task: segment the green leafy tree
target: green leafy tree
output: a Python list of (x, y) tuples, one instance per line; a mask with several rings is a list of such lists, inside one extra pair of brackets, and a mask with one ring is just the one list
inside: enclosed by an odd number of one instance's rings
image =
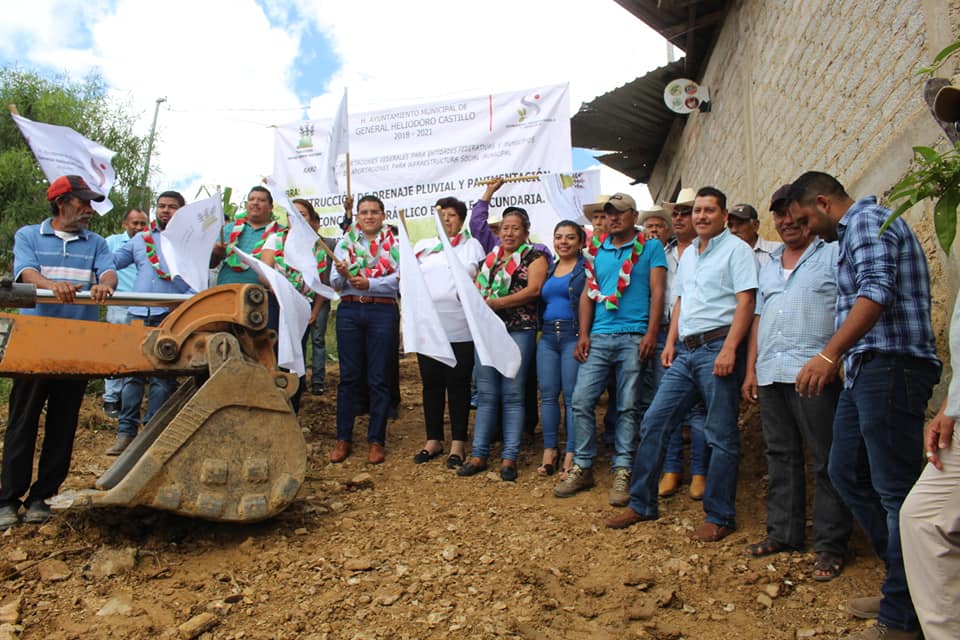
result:
[(44, 197), (48, 182), (16, 125), (6, 112), (6, 105), (14, 104), (21, 116), (39, 122), (67, 126), (116, 152), (113, 163), (117, 178), (109, 197), (115, 209), (105, 216), (93, 216), (90, 228), (104, 236), (119, 231), (123, 213), (139, 203), (139, 183), (146, 138), (133, 134), (135, 115), (128, 104), (119, 103), (108, 97), (105, 84), (99, 76), (92, 74), (77, 82), (64, 77), (48, 79), (33, 72), (14, 68), (0, 68), (0, 103), (4, 108), (0, 121), (0, 271), (9, 271), (12, 261), (13, 234), (22, 226), (39, 222), (49, 215), (49, 206)]

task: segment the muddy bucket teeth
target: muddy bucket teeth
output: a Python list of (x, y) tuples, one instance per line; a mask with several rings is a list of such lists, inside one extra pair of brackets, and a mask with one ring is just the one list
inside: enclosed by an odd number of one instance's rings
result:
[(298, 384), (294, 376), (270, 369), (243, 356), (237, 338), (227, 333), (216, 333), (206, 342), (210, 374), (204, 382), (192, 378), (180, 386), (110, 469), (96, 482), (97, 490), (64, 495), (59, 503), (77, 506), (145, 506), (215, 521), (250, 522), (267, 519), (285, 509), (295, 498), (305, 477), (306, 447), (300, 428), (287, 396), (292, 385)]

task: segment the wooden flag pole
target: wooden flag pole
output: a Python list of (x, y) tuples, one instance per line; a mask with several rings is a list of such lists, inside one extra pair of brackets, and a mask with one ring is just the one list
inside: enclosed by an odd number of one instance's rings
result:
[(405, 216), (405, 209), (397, 209), (398, 217), (404, 229), (407, 233), (409, 239), (409, 231)]
[(351, 181), (350, 156), (349, 150), (345, 155), (346, 186), (347, 196), (352, 197)]
[[(502, 178), (503, 183), (514, 182), (538, 181), (541, 177), (537, 174), (529, 174), (527, 175), (519, 176)], [(476, 182), (479, 185), (489, 185), (494, 183), (499, 178), (495, 178)]]

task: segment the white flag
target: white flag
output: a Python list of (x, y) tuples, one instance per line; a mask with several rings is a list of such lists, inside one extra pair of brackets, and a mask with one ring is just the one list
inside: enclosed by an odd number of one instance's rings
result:
[[(595, 202), (600, 192), (600, 170), (590, 170), (568, 174), (557, 173), (540, 176), (540, 181), (547, 200), (558, 217), (557, 222), (564, 219), (572, 220), (581, 224), (590, 224), (583, 213), (583, 206)], [(540, 237), (552, 237), (552, 229), (550, 235)]]
[[(273, 179), (268, 177), (264, 180), (276, 204), (286, 210), (289, 230), (284, 243), (284, 260), (288, 266), (302, 274), (306, 286), (315, 293), (331, 300), (339, 300), (339, 295), (334, 289), (322, 283), (317, 264), (317, 259), (313, 248), (320, 239), (318, 235), (301, 216), (286, 194)], [(328, 257), (328, 269), (334, 269), (332, 258)]]
[(340, 193), (336, 177), (336, 163), (339, 156), (343, 154), (349, 153), (349, 123), (347, 93), (346, 88), (331, 127), (328, 148), (325, 165), (325, 174), (328, 187), (327, 193)]
[(401, 317), (404, 348), (405, 353), (419, 353), (452, 367), (456, 367), (457, 361), (442, 325), (406, 232), (405, 226), (402, 222), (398, 227), (399, 233), (399, 271), (402, 275), (399, 284), (400, 295), (403, 306)]
[(159, 237), (164, 258), (172, 275), (181, 277), (194, 291), (199, 292), (208, 288), (210, 255), (216, 242), (219, 238), (224, 218), (221, 193), (217, 192), (209, 198), (191, 203), (177, 210)]
[(294, 372), (299, 376), (306, 375), (301, 340), (308, 324), (311, 311), (310, 304), (283, 275), (252, 256), (236, 248), (236, 253), (240, 260), (268, 282), (279, 303), (278, 366)]
[(501, 318), (488, 306), (453, 249), (442, 226), (439, 215), (435, 212), (435, 221), (454, 280), (476, 351), (482, 365), (495, 367), (504, 377), (514, 378), (519, 370), (521, 363), (521, 354), (519, 348), (510, 336)]
[[(77, 175), (82, 177), (92, 189), (107, 196), (115, 181), (116, 175), (111, 163), (114, 152), (99, 144), (86, 138), (69, 127), (36, 122), (18, 115), (11, 114), (15, 122), (26, 139), (44, 174), (51, 183), (62, 175)], [(92, 208), (102, 215), (112, 210), (112, 204), (108, 196), (104, 201), (91, 203)]]

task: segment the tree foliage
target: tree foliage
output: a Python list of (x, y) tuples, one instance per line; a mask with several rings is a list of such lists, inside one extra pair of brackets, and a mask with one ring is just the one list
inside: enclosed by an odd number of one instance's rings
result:
[(6, 112), (6, 105), (14, 104), (21, 115), (34, 121), (67, 126), (116, 152), (113, 163), (118, 178), (109, 196), (114, 208), (107, 216), (93, 216), (90, 228), (104, 236), (119, 231), (123, 214), (138, 203), (143, 156), (146, 148), (146, 138), (133, 134), (135, 117), (128, 104), (119, 103), (109, 97), (103, 80), (94, 73), (78, 81), (63, 77), (49, 79), (33, 72), (12, 68), (0, 68), (0, 104), (5, 109), (0, 118), (0, 272), (9, 270), (12, 260), (13, 235), (19, 227), (39, 222), (49, 215), (49, 206), (44, 197), (48, 182), (16, 125)]

